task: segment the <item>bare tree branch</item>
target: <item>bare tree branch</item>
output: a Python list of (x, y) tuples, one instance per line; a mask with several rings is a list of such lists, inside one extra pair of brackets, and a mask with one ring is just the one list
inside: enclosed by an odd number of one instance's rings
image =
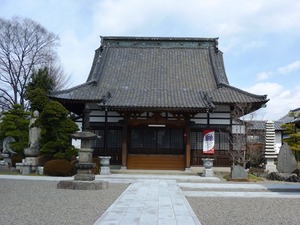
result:
[[(57, 35), (48, 31), (38, 23), (28, 18), (22, 19), (18, 17), (15, 17), (10, 20), (0, 18), (0, 99), (0, 105), (10, 107), (14, 104), (21, 104), (23, 107), (26, 106), (24, 95), (26, 90), (26, 86), (34, 69), (37, 69), (45, 67), (49, 67), (50, 64), (53, 65), (54, 76), (56, 76), (59, 84), (59, 82), (64, 82), (62, 72), (63, 71), (57, 62), (58, 58), (55, 49), (58, 45), (59, 39)], [(57, 67), (57, 71), (55, 71), (55, 67)], [(54, 73), (61, 73), (60, 75)]]

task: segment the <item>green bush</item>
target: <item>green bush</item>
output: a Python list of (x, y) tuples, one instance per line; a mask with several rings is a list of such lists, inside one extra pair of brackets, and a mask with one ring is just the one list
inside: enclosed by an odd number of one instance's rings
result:
[(51, 160), (45, 163), (44, 167), (44, 171), (45, 175), (54, 176), (72, 176), (76, 174), (76, 167), (73, 165), (72, 165), (70, 161), (62, 159), (53, 159), (55, 160)]

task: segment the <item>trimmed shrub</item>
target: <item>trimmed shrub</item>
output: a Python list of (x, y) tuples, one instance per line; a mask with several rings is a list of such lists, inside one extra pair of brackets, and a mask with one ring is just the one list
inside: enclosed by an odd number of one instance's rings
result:
[(96, 175), (98, 174), (99, 176), (100, 172), (99, 174), (100, 166), (100, 162), (99, 158), (95, 157), (93, 157), (92, 160), (93, 163), (95, 163), (95, 167), (92, 169), (92, 173)]
[(73, 165), (72, 165), (70, 161), (62, 159), (53, 159), (55, 160), (51, 160), (45, 163), (44, 168), (44, 173), (45, 175), (54, 176), (72, 176), (76, 174), (76, 167)]
[(37, 157), (37, 165), (40, 166), (44, 166), (46, 162), (51, 161), (49, 160), (53, 160), (53, 157), (50, 155), (41, 155)]

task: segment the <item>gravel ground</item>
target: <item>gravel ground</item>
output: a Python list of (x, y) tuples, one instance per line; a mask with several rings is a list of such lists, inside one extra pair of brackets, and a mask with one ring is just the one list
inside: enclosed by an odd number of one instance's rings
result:
[(37, 181), (15, 180), (10, 180), (0, 179), (0, 224), (10, 225), (61, 225), (65, 224), (80, 225), (86, 225), (93, 224), (123, 192), (128, 186), (127, 184), (109, 184), (109, 189), (87, 191), (85, 190), (72, 190), (56, 189), (57, 181)]
[(188, 197), (187, 199), (201, 223), (203, 225), (298, 225), (300, 222), (300, 215), (299, 211), (300, 207), (300, 203), (299, 199), (284, 199), (280, 198), (272, 199), (260, 198), (250, 199), (221, 197), (219, 198), (212, 198), (206, 197), (202, 198), (198, 197)]

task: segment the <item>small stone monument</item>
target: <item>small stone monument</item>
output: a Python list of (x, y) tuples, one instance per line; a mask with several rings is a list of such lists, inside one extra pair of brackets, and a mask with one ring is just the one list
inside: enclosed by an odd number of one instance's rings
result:
[(265, 127), (266, 127), (265, 146), (265, 156), (266, 162), (265, 169), (270, 172), (276, 172), (276, 165), (274, 164), (274, 160), (278, 157), (277, 156), (275, 149), (275, 131), (274, 122), (272, 121), (267, 121)]
[(291, 173), (297, 169), (298, 164), (293, 153), (292, 152), (290, 148), (286, 142), (284, 142), (280, 149), (277, 161), (277, 165), (276, 167), (279, 173), (286, 173), (290, 174)]
[(237, 181), (248, 181), (248, 175), (244, 168), (242, 166), (238, 165), (234, 165), (233, 167), (232, 165), (230, 176), (230, 180)]
[(210, 158), (202, 158), (204, 169), (202, 176), (205, 177), (213, 177), (214, 175), (213, 168), (212, 170), (213, 164), (214, 159)]

